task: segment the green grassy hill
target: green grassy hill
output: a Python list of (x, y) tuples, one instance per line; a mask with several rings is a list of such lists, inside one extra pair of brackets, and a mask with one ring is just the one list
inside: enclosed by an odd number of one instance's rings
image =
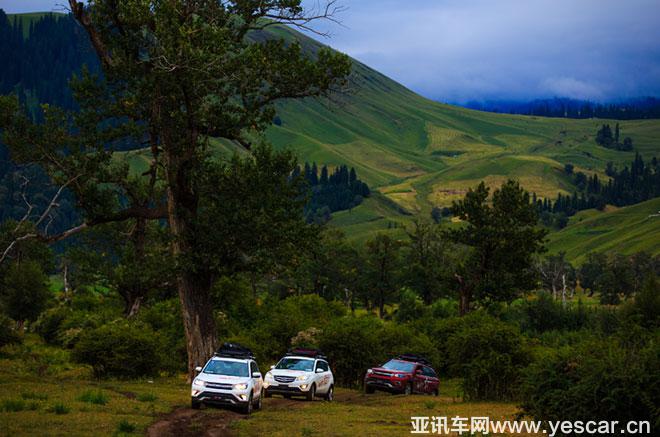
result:
[(614, 252), (628, 254), (643, 251), (653, 254), (660, 254), (660, 197), (639, 204), (617, 209), (613, 208), (602, 212), (594, 210), (583, 211), (572, 217), (568, 226), (560, 231), (550, 235), (548, 245), (550, 252), (555, 253), (565, 251), (569, 260), (579, 264), (585, 260), (588, 253), (593, 252)]
[[(598, 146), (594, 140), (596, 131), (602, 124), (610, 121), (593, 119), (583, 120), (534, 117), (480, 112), (434, 102), (418, 95), (360, 62), (355, 61), (351, 90), (330, 100), (309, 99), (304, 101), (284, 102), (277, 107), (283, 124), (271, 128), (266, 135), (278, 147), (287, 147), (296, 151), (301, 161), (313, 161), (330, 166), (344, 164), (355, 167), (360, 177), (385, 196), (409, 212), (428, 215), (433, 206), (446, 206), (484, 179), (493, 188), (511, 176), (518, 179), (525, 188), (541, 196), (555, 198), (559, 192), (572, 193), (572, 183), (563, 171), (564, 164), (571, 163), (580, 171), (601, 173), (609, 160), (617, 164), (629, 163), (634, 157), (634, 152), (619, 152)], [(405, 225), (410, 218), (399, 210), (385, 207), (382, 198), (375, 198), (354, 210), (334, 215), (333, 224), (346, 230), (350, 237), (361, 238), (376, 231), (393, 229), (393, 225)], [(660, 154), (660, 120), (620, 121), (622, 135), (633, 137), (636, 149), (646, 158)], [(309, 51), (317, 50), (319, 43), (288, 28), (278, 28), (277, 34), (286, 38), (298, 38)]]

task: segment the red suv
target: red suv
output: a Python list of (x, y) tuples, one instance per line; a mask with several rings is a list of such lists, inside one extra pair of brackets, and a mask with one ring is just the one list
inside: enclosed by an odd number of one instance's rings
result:
[(439, 380), (436, 373), (427, 360), (422, 357), (410, 354), (406, 354), (390, 360), (379, 367), (368, 369), (364, 381), (366, 393), (371, 394), (378, 390), (409, 395), (414, 393), (439, 395)]

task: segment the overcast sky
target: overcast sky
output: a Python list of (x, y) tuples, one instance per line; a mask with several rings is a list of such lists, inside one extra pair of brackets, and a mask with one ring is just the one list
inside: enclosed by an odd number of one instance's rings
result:
[[(437, 100), (457, 102), (488, 99), (524, 99), (556, 96), (604, 100), (660, 94), (660, 0), (337, 0), (348, 9), (338, 16), (343, 26), (325, 22), (317, 27), (332, 34), (324, 42), (352, 56), (424, 95)], [(64, 0), (0, 0), (0, 6), (8, 12), (57, 10)], [(305, 0), (310, 6), (318, 0)]]

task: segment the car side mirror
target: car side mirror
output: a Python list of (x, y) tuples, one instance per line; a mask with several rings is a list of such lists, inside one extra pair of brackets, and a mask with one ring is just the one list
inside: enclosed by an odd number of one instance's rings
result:
[(270, 367), (271, 371), (273, 368), (274, 370), (276, 366), (275, 365), (271, 365)]
[(316, 371), (316, 373), (322, 373), (325, 371), (321, 368), (317, 368)]
[(195, 372), (197, 372), (198, 373), (202, 371), (202, 367), (201, 366), (197, 366), (196, 368), (195, 366)]
[(422, 370), (420, 369), (419, 368), (416, 372), (417, 375), (419, 375), (423, 374)]
[(254, 372), (252, 376), (254, 377), (252, 378), (261, 378), (262, 376), (260, 372)]

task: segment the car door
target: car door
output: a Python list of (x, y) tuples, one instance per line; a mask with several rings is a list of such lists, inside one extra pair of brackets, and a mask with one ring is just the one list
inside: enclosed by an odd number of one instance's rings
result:
[(426, 378), (423, 373), (423, 367), (420, 365), (415, 368), (413, 383), (413, 391), (417, 393), (425, 393), (425, 382)]
[(330, 383), (330, 379), (329, 368), (328, 364), (324, 361), (320, 360), (317, 360), (315, 369), (315, 373), (317, 378), (317, 392), (325, 393), (329, 387)]
[(253, 395), (255, 399), (260, 395), (262, 388), (262, 378), (257, 363), (251, 360), (250, 365), (251, 376), (254, 382), (253, 387)]
[(439, 380), (434, 370), (431, 367), (425, 366), (424, 367), (423, 371), (426, 378), (425, 385), (425, 393), (433, 393), (438, 390), (439, 384)]

